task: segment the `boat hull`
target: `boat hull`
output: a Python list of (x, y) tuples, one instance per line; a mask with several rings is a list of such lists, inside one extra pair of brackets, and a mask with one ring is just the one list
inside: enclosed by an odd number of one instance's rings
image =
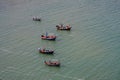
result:
[(57, 30), (63, 30), (70, 31), (72, 27), (62, 27), (58, 25), (56, 25)]
[(49, 66), (55, 66), (60, 67), (60, 63), (52, 63), (48, 61), (44, 61), (45, 64)]
[(56, 37), (51, 38), (49, 37), (44, 36), (42, 37), (41, 35), (41, 39), (46, 40), (56, 40)]
[(38, 48), (39, 52), (39, 53), (46, 54), (53, 54), (54, 52), (54, 50), (49, 50)]
[(39, 50), (40, 53), (47, 54), (53, 54), (55, 52), (53, 51), (43, 51)]

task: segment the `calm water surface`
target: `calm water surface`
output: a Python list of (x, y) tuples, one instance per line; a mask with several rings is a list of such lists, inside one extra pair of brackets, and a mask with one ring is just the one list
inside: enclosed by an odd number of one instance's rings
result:
[[(120, 0), (0, 0), (0, 80), (120, 80), (120, 23)], [(61, 67), (59, 68), (55, 67), (51, 67), (44, 65), (44, 60), (54, 59), (53, 58), (61, 60)], [(53, 33), (57, 35), (56, 41), (46, 41), (40, 39), (40, 34), (44, 33), (46, 32)], [(39, 54), (37, 48), (44, 46), (55, 50), (55, 55), (47, 55)], [(55, 26), (60, 23), (72, 25), (72, 31), (57, 31)], [(32, 21), (32, 16), (37, 16), (42, 18), (42, 22), (36, 22)]]

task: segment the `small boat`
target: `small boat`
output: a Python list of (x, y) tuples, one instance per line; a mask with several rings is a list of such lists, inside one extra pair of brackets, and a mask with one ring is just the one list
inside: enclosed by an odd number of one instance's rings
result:
[(38, 48), (39, 52), (39, 53), (46, 54), (53, 54), (54, 52), (54, 50), (50, 50), (45, 48)]
[(44, 62), (45, 64), (49, 66), (55, 66), (60, 67), (60, 61), (56, 59), (51, 59), (53, 60), (45, 61)]
[(61, 25), (56, 25), (58, 31), (59, 30), (66, 30), (70, 31), (72, 27), (70, 25), (64, 26), (62, 25), (64, 24), (59, 24)]
[(41, 35), (41, 39), (46, 40), (56, 40), (56, 36), (54, 35), (48, 35), (47, 31), (46, 34), (47, 35)]
[(41, 18), (35, 18), (34, 16), (33, 21), (41, 21)]

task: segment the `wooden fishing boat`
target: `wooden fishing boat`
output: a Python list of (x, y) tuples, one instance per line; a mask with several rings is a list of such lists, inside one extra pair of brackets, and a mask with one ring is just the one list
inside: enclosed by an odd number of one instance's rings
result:
[(38, 48), (39, 52), (39, 53), (46, 54), (53, 54), (54, 52), (54, 50), (50, 50), (45, 48)]
[(41, 18), (33, 18), (33, 21), (41, 21)]
[(56, 25), (57, 30), (66, 30), (70, 31), (72, 27), (70, 25), (64, 26), (61, 24), (60, 25)]
[(51, 59), (53, 60), (45, 61), (44, 62), (45, 64), (49, 66), (55, 66), (60, 67), (60, 61), (56, 59)]
[(48, 33), (45, 34), (47, 35), (41, 35), (41, 39), (46, 40), (56, 40), (56, 36), (54, 35), (48, 35)]

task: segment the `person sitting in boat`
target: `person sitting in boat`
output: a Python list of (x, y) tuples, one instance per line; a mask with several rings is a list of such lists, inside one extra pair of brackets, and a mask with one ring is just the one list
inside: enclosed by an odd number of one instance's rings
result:
[(43, 48), (42, 51), (45, 51), (47, 49)]
[(61, 27), (64, 27), (63, 24), (60, 24)]
[(41, 37), (44, 37), (44, 35), (41, 35)]
[(49, 52), (49, 50), (44, 50), (47, 52)]
[(66, 25), (66, 29), (69, 29), (70, 27), (70, 25)]
[(66, 29), (65, 25), (63, 28), (64, 29)]
[(60, 29), (63, 29), (64, 25), (62, 24), (60, 24)]

